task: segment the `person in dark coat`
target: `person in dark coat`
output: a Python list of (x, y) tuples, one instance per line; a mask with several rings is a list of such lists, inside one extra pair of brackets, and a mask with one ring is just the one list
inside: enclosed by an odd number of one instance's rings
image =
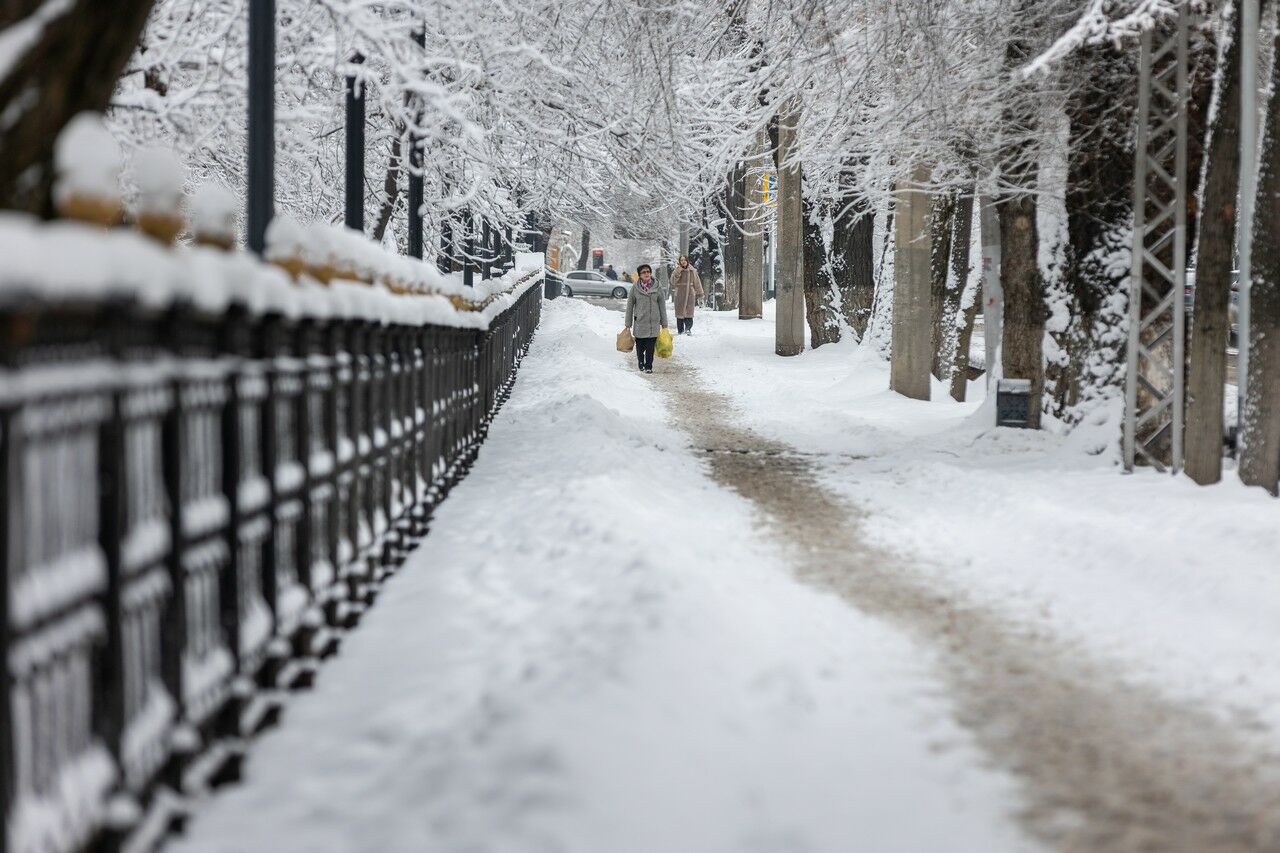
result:
[(607, 278), (616, 282), (619, 278), (618, 273), (614, 269), (612, 265), (606, 265), (604, 273)]
[(646, 373), (652, 373), (656, 341), (660, 329), (668, 328), (668, 319), (666, 301), (661, 289), (653, 278), (650, 265), (642, 264), (637, 269), (638, 282), (630, 289), (626, 306), (625, 327), (631, 329), (634, 336), (639, 369)]

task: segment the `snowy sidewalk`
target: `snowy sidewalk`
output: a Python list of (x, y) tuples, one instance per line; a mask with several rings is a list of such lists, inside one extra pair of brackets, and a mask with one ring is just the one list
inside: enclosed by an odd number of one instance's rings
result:
[(193, 851), (694, 851), (1004, 851), (1033, 849), (1009, 817), (1022, 805), (1012, 777), (988, 767), (934, 677), (935, 655), (838, 599), (795, 580), (780, 550), (765, 539), (750, 503), (711, 482), (707, 462), (690, 448), (654, 386), (666, 376), (640, 377), (612, 347), (618, 316), (571, 299), (551, 302), (509, 402), (497, 418), (473, 471), (441, 507), (429, 537), (320, 674), (315, 690), (292, 699), (281, 726), (251, 747), (245, 781), (205, 803), (178, 849)]

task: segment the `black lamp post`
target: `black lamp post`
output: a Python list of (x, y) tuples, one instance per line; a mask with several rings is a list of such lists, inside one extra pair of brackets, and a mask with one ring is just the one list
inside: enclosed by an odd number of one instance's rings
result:
[(265, 234), (273, 215), (274, 179), (274, 37), (275, 0), (250, 0), (248, 16), (248, 47), (247, 206), (246, 215), (248, 248), (259, 255), (264, 254), (266, 243)]
[[(410, 135), (409, 143), (410, 147), (409, 162), (410, 166), (408, 182), (408, 251), (410, 256), (421, 259), (423, 255), (423, 232), (422, 209), (424, 197), (422, 141), (416, 132)], [(425, 30), (419, 29), (414, 35), (414, 41), (421, 48), (425, 43)], [(421, 123), (422, 115), (420, 110), (417, 115), (417, 122)]]
[[(365, 119), (365, 93), (363, 84), (353, 72), (346, 79), (346, 151), (345, 174), (345, 225), (360, 232), (364, 230), (364, 197)], [(358, 53), (351, 59), (354, 64), (363, 63), (363, 56)]]

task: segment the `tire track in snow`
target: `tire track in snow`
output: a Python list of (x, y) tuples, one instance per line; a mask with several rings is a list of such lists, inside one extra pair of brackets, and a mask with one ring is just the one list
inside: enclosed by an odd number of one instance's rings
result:
[(1280, 756), (1264, 731), (1229, 724), (1203, 710), (1160, 696), (1126, 678), (1124, 672), (1051, 635), (1042, 625), (1015, 622), (969, 599), (962, 590), (942, 589), (890, 554), (868, 547), (858, 532), (858, 512), (818, 483), (813, 459), (739, 426), (728, 399), (702, 385), (690, 365), (673, 360), (661, 366), (654, 379), (676, 421), (706, 458), (714, 479), (751, 501), (791, 552), (793, 566), (800, 578), (834, 592), (862, 611), (902, 627), (940, 653), (939, 672), (954, 700), (958, 722), (973, 732), (987, 754), (1023, 782), (1027, 800), (1017, 817), (1029, 832), (1054, 848), (1072, 851), (1280, 851)]

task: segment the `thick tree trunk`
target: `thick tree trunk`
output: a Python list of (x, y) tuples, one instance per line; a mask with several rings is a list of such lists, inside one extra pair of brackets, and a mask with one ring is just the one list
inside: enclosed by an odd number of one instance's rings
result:
[(724, 290), (722, 298), (717, 306), (719, 310), (736, 310), (739, 303), (743, 265), (744, 237), (742, 229), (746, 175), (746, 168), (738, 163), (729, 173), (725, 195), (725, 233), (723, 263), (724, 271)]
[[(1006, 110), (1005, 125), (1021, 129), (1026, 136), (1005, 150), (1002, 177), (1008, 187), (997, 202), (1001, 239), (1001, 280), (1004, 302), (1002, 357), (1003, 376), (1008, 379), (1025, 379), (1031, 382), (1028, 419), (1028, 427), (1039, 429), (1044, 385), (1043, 344), (1045, 313), (1042, 278), (1038, 262), (1037, 201), (1034, 193), (1037, 185), (1038, 156), (1030, 137), (1037, 127), (1034, 91), (1013, 92), (1014, 103)], [(1009, 68), (1020, 68), (1029, 58), (1026, 44), (1015, 38), (1008, 44), (1006, 63)]]
[(55, 140), (68, 121), (82, 111), (102, 112), (107, 106), (120, 74), (136, 48), (154, 0), (75, 0), (65, 12), (40, 21), (52, 5), (42, 0), (8, 0), (0, 5), (0, 31), (12, 26), (32, 26), (39, 35), (26, 49), (4, 57), (5, 71), (0, 71), (0, 152), (0, 207), (52, 216), (53, 156)]
[(840, 340), (840, 328), (833, 293), (833, 284), (826, 266), (826, 256), (817, 203), (807, 199), (802, 204), (804, 223), (803, 227), (804, 283), (806, 318), (810, 332), (810, 344), (814, 348)]
[(874, 303), (875, 282), (874, 261), (874, 213), (861, 203), (846, 197), (842, 204), (842, 215), (833, 222), (832, 265), (841, 299), (841, 310), (845, 321), (859, 341), (865, 336), (870, 320)]
[(896, 392), (915, 399), (928, 400), (931, 395), (930, 375), (931, 357), (931, 279), (930, 198), (922, 187), (929, 181), (931, 172), (927, 166), (917, 166), (909, 182), (900, 183), (895, 192), (894, 222), (893, 226), (894, 264), (890, 388)]
[(745, 224), (746, 229), (743, 245), (742, 279), (739, 306), (739, 319), (756, 319), (762, 317), (763, 285), (764, 270), (763, 263), (764, 231), (767, 223), (763, 211), (763, 195), (761, 187), (761, 176), (756, 172), (747, 177), (747, 201), (748, 213)]
[(793, 99), (779, 117), (776, 133), (776, 157), (779, 164), (779, 193), (777, 212), (777, 232), (775, 353), (784, 356), (798, 355), (804, 350), (805, 296), (804, 220), (800, 165), (795, 162), (786, 162), (794, 146), (799, 114), (799, 102)]
[(576, 267), (577, 270), (585, 270), (589, 268), (590, 258), (590, 233), (589, 228), (584, 225), (582, 230), (580, 251)]
[(977, 314), (983, 303), (983, 289), (980, 279), (975, 285), (969, 303), (962, 302), (962, 320), (958, 332), (954, 361), (951, 372), (950, 393), (952, 398), (959, 403), (966, 400), (968, 375), (970, 363), (969, 352)]
[(1216, 120), (1209, 132), (1197, 254), (1195, 291), (1190, 328), (1189, 367), (1184, 454), (1186, 474), (1199, 484), (1210, 484), (1221, 480), (1223, 445), (1223, 402), (1230, 320), (1229, 311), (1235, 240), (1236, 206), (1239, 180), (1240, 56), (1241, 17), (1237, 6), (1231, 29), (1231, 42), (1223, 56), (1224, 66), (1219, 69)]
[[(954, 372), (956, 365), (956, 356), (959, 345), (961, 303), (970, 273), (970, 240), (972, 232), (973, 202), (973, 191), (972, 187), (956, 196), (952, 211), (949, 244), (949, 257), (947, 275), (943, 293), (941, 324), (935, 328), (937, 335), (935, 342), (935, 374), (940, 380), (951, 378), (954, 397)], [(967, 351), (965, 361), (967, 371)]]
[(930, 216), (931, 274), (930, 301), (931, 311), (931, 374), (939, 380), (945, 379), (949, 360), (943, 350), (945, 315), (947, 304), (947, 285), (951, 252), (951, 243), (956, 197), (950, 192), (933, 197)]
[(1264, 144), (1260, 159), (1255, 214), (1253, 226), (1252, 281), (1248, 337), (1242, 345), (1249, 345), (1248, 385), (1242, 422), (1240, 476), (1245, 484), (1262, 486), (1275, 496), (1280, 486), (1280, 333), (1280, 104), (1275, 93), (1280, 87), (1280, 62), (1274, 62), (1271, 74), (1271, 100), (1266, 118)]

